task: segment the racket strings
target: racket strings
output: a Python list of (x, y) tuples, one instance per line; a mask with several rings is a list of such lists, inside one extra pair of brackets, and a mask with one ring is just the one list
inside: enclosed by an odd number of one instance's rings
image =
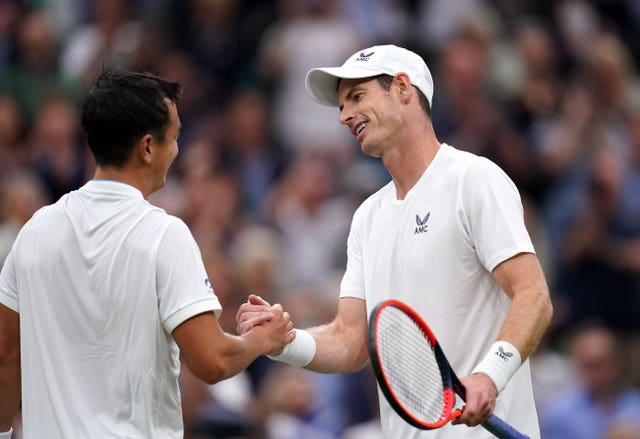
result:
[(378, 327), (377, 346), (381, 365), (391, 388), (397, 400), (405, 409), (412, 416), (425, 423), (434, 424), (440, 420), (443, 414), (444, 404), (444, 390), (440, 370), (431, 345), (420, 327), (402, 311), (391, 306), (385, 308), (378, 318)]

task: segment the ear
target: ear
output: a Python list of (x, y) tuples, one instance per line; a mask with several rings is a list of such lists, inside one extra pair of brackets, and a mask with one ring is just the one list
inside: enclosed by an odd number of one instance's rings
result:
[(153, 147), (154, 149), (153, 140), (153, 136), (150, 134), (146, 134), (140, 138), (136, 146), (136, 149), (140, 158), (142, 162), (146, 164), (150, 164), (152, 159)]
[(411, 81), (409, 77), (406, 73), (400, 73), (396, 74), (393, 80), (394, 85), (397, 87), (401, 102), (405, 103), (409, 102), (411, 96), (412, 88)]

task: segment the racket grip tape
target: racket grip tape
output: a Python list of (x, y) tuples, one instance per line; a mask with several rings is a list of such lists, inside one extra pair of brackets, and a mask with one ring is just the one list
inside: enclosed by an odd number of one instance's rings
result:
[(482, 425), (484, 428), (493, 434), (498, 438), (503, 439), (530, 439), (530, 437), (521, 433), (513, 427), (498, 417), (493, 415), (484, 423)]

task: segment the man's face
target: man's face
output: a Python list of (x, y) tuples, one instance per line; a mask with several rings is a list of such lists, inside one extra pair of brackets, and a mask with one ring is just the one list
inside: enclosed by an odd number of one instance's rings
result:
[(166, 180), (166, 176), (170, 167), (177, 155), (179, 150), (177, 140), (180, 133), (181, 125), (176, 106), (174, 102), (166, 100), (169, 112), (169, 124), (166, 130), (163, 141), (159, 143), (158, 139), (154, 139), (155, 147), (155, 151), (154, 160), (152, 165), (154, 169), (154, 180), (153, 191), (157, 190), (164, 186)]
[(340, 112), (340, 122), (348, 127), (361, 145), (363, 153), (375, 157), (380, 157), (390, 143), (395, 130), (402, 119), (398, 100), (394, 92), (394, 87), (393, 83), (389, 91), (385, 90), (377, 79), (367, 78), (363, 79), (341, 79), (338, 91), (338, 96)]

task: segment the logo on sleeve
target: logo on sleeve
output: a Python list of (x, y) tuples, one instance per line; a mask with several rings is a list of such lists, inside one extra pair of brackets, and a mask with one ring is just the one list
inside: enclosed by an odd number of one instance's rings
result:
[(420, 215), (416, 214), (416, 225), (417, 225), (414, 232), (414, 236), (416, 234), (426, 233), (428, 231), (428, 227), (427, 220), (428, 222), (430, 216), (430, 212), (425, 215), (425, 216), (421, 218)]
[(205, 278), (204, 283), (208, 290), (212, 293), (214, 292), (212, 286), (212, 285), (209, 279), (207, 278)]

